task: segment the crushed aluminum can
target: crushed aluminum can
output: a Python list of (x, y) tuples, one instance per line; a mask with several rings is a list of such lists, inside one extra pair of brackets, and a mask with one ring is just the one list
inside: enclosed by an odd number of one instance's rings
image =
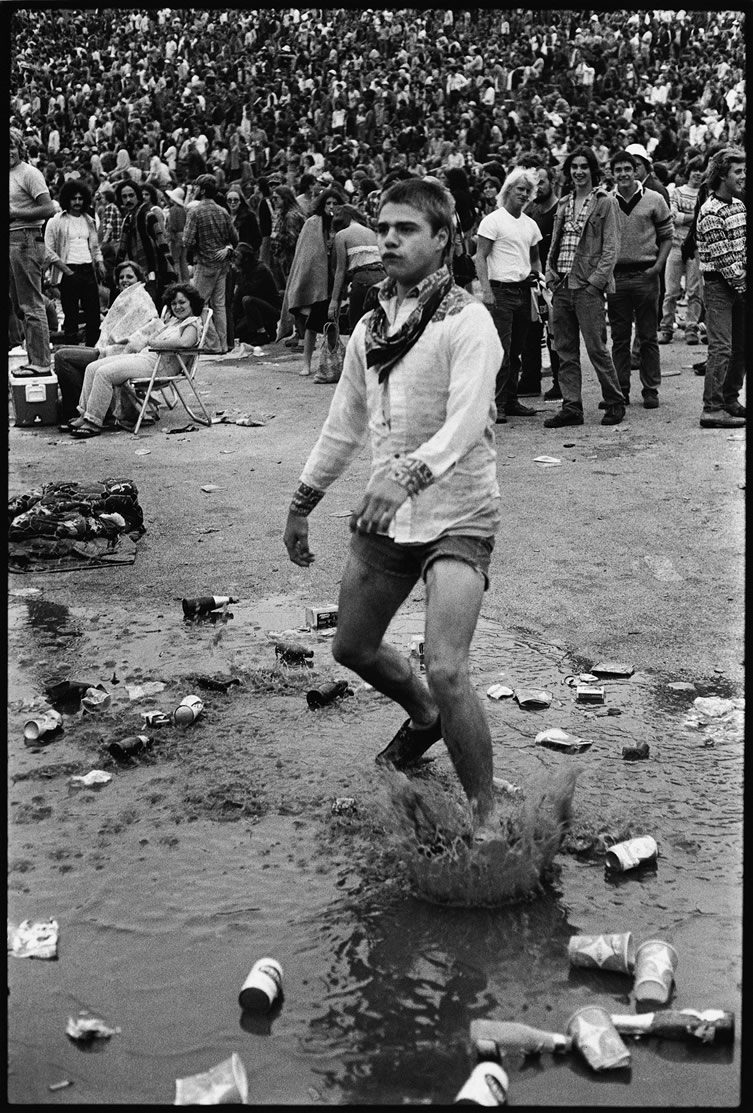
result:
[(57, 921), (53, 919), (33, 923), (28, 919), (23, 921), (15, 928), (8, 923), (8, 951), (13, 957), (24, 958), (56, 959), (59, 933), (59, 926)]
[(62, 715), (54, 709), (48, 709), (44, 713), (26, 721), (23, 728), (25, 744), (33, 744), (39, 742), (46, 742), (53, 740), (47, 736), (55, 735), (62, 731)]
[(332, 804), (331, 809), (331, 814), (336, 816), (339, 815), (354, 815), (357, 811), (357, 803), (355, 798), (346, 797), (336, 798)]
[(617, 872), (626, 872), (633, 869), (656, 861), (658, 854), (658, 846), (653, 836), (641, 836), (613, 844), (607, 851), (605, 862), (607, 869)]
[(66, 1033), (73, 1041), (88, 1042), (98, 1038), (104, 1038), (108, 1039), (113, 1035), (118, 1033), (122, 1030), (117, 1027), (111, 1028), (101, 1019), (82, 1010), (76, 1018), (69, 1016), (66, 1026)]
[(517, 702), (520, 707), (526, 709), (531, 709), (546, 708), (550, 706), (552, 699), (552, 694), (544, 690), (521, 688), (515, 690), (514, 695)]
[(634, 666), (630, 664), (613, 662), (600, 662), (592, 667), (592, 672), (597, 674), (599, 677), (622, 678), (629, 678), (635, 671)]
[(575, 754), (583, 752), (591, 747), (592, 742), (568, 734), (559, 728), (552, 728), (536, 734), (535, 743), (560, 752)]
[(87, 689), (81, 700), (81, 708), (83, 712), (91, 713), (96, 712), (109, 705), (111, 699), (110, 695), (102, 685), (96, 685)]
[(319, 630), (336, 627), (338, 618), (338, 607), (333, 604), (325, 604), (321, 605), (313, 605), (305, 608), (305, 624), (310, 628)]
[(173, 720), (170, 715), (158, 710), (151, 710), (140, 713), (143, 720), (143, 726), (151, 728), (155, 728), (172, 725)]
[(499, 700), (514, 697), (515, 693), (513, 689), (503, 684), (498, 683), (493, 685), (488, 689), (486, 694), (489, 699)]
[(576, 701), (583, 703), (599, 703), (603, 704), (605, 700), (605, 691), (603, 687), (579, 684), (575, 686)]

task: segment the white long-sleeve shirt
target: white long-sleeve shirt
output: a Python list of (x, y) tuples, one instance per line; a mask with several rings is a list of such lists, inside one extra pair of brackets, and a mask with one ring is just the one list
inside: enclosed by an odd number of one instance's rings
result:
[[(491, 537), (500, 525), (500, 494), (497, 480), (495, 438), (495, 381), (502, 359), (502, 347), (488, 309), (456, 285), (415, 344), (394, 367), (383, 384), (379, 384), (377, 368), (367, 368), (365, 338), (369, 313), (358, 322), (347, 346), (343, 368), (325, 424), (300, 477), (309, 486), (324, 491), (342, 474), (369, 438), (372, 456), (371, 482), (394, 474), (395, 467), (415, 468), (421, 476), (421, 489), (400, 506), (387, 532), (398, 543), (425, 543), (447, 532)], [(389, 322), (389, 335), (394, 335), (417, 304), (414, 290), (397, 307), (397, 299), (379, 294)]]

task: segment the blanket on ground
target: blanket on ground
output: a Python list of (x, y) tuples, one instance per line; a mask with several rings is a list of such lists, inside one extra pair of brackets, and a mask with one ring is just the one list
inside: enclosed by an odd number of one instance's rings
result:
[(8, 500), (10, 572), (59, 571), (135, 562), (136, 542), (145, 530), (136, 484), (130, 479), (107, 478), (95, 483), (54, 482)]

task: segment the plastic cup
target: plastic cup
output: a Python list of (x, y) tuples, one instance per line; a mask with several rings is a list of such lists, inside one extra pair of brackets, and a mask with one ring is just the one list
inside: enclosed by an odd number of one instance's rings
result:
[(651, 939), (641, 944), (638, 948), (636, 954), (633, 989), (636, 1001), (666, 1004), (671, 994), (674, 981), (674, 975), (678, 962), (678, 954), (670, 944), (661, 940)]
[(246, 1104), (248, 1093), (248, 1082), (245, 1068), (237, 1053), (233, 1053), (231, 1057), (205, 1072), (181, 1079), (176, 1079), (176, 1088), (175, 1105), (214, 1104)]
[(594, 968), (630, 974), (635, 964), (635, 950), (632, 932), (599, 935), (577, 935), (570, 938), (568, 945), (568, 954), (571, 965), (583, 968)]
[(265, 1012), (269, 1012), (282, 995), (282, 985), (283, 971), (281, 965), (273, 958), (265, 957), (258, 960), (253, 966), (241, 988), (239, 995), (239, 1004), (244, 1009)]
[(587, 1006), (575, 1012), (567, 1022), (566, 1032), (572, 1037), (573, 1042), (592, 1069), (596, 1071), (625, 1068), (630, 1065), (631, 1057), (629, 1049), (625, 1045), (606, 1010), (597, 1006)]
[(475, 1104), (485, 1106), (497, 1106), (505, 1104), (509, 1085), (508, 1075), (499, 1063), (491, 1061), (483, 1061), (475, 1067), (454, 1100), (453, 1104)]
[(606, 865), (609, 869), (620, 872), (625, 872), (652, 861), (658, 857), (658, 848), (655, 839), (651, 836), (642, 836), (615, 844), (609, 848), (606, 854)]

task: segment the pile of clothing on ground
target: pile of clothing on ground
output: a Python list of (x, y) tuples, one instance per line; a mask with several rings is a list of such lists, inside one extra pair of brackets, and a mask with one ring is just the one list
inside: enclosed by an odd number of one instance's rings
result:
[(131, 479), (108, 478), (93, 483), (54, 482), (8, 500), (9, 532), (9, 568), (10, 572), (61, 571), (77, 568), (132, 563), (136, 560), (136, 542), (145, 531), (137, 487)]

